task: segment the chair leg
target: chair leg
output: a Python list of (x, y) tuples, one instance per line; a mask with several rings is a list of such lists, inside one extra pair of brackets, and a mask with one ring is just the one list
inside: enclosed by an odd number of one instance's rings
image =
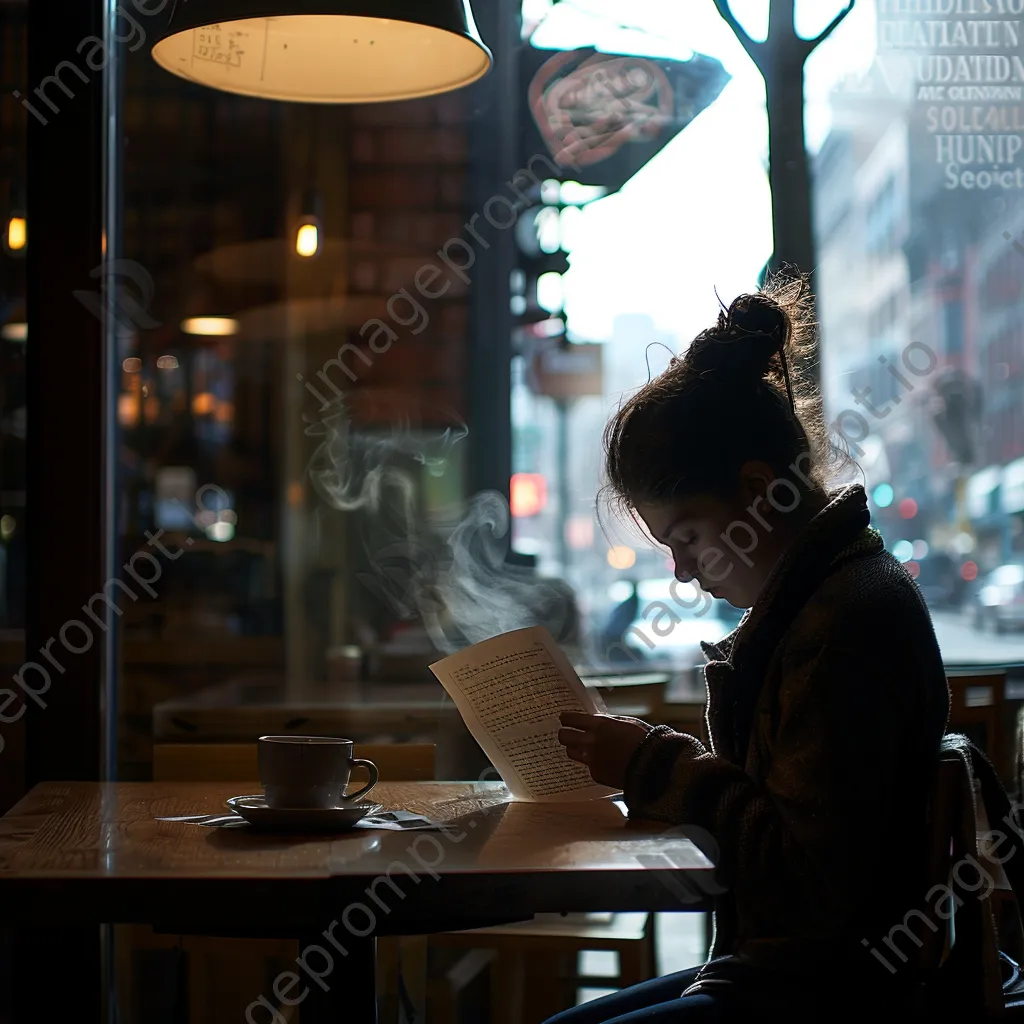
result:
[(464, 990), (486, 971), (492, 971), (496, 955), (494, 950), (474, 949), (466, 952), (451, 965), (428, 976), (426, 1020), (428, 1024), (454, 1024), (458, 1019), (461, 1003), (460, 998)]
[(645, 924), (642, 942), (640, 943), (643, 962), (643, 980), (650, 980), (658, 975), (659, 967), (657, 953), (657, 930), (658, 922), (656, 913), (652, 912), (648, 916)]
[(519, 1019), (527, 1024), (544, 1021), (555, 1014), (576, 1005), (579, 951), (573, 949), (569, 952), (557, 952), (552, 950), (532, 951), (526, 954), (524, 960), (524, 1013)]
[(524, 951), (516, 949), (501, 952), (495, 959), (492, 965), (491, 999), (492, 1003), (492, 1021), (496, 1024), (523, 1024), (526, 966)]
[(378, 1007), (381, 1024), (397, 1024), (400, 1020), (400, 1007), (398, 997), (398, 963), (400, 938), (390, 936), (377, 938), (377, 985)]
[(705, 939), (705, 960), (710, 955), (714, 939), (714, 917), (712, 911), (707, 911), (704, 915)]
[(381, 1024), (421, 1024), (425, 1011), (427, 988), (427, 936), (385, 936), (377, 939), (377, 979), (378, 1011)]
[(415, 1021), (409, 1024), (421, 1024), (425, 1012), (427, 983), (427, 936), (407, 936), (399, 939), (399, 954), (400, 977), (404, 991), (399, 997), (399, 1022), (406, 1023), (405, 999), (407, 999), (415, 1016)]
[(649, 979), (650, 974), (643, 944), (639, 942), (630, 942), (622, 945), (617, 952), (619, 966), (618, 983), (621, 988), (626, 988)]

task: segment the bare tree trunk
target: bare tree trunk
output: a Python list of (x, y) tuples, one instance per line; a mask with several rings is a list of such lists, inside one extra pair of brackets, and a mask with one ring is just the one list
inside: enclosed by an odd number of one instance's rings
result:
[[(727, 0), (714, 0), (715, 5), (761, 73), (765, 81), (769, 136), (769, 179), (772, 201), (774, 249), (768, 267), (772, 272), (792, 271), (806, 275), (813, 291), (816, 256), (810, 171), (804, 129), (804, 67), (807, 59), (820, 42), (829, 36), (853, 8), (856, 0), (850, 0), (821, 33), (812, 39), (805, 39), (797, 34), (795, 24), (795, 0), (770, 0), (768, 35), (762, 43), (754, 41), (736, 19)], [(820, 358), (803, 371), (813, 379), (820, 380)]]
[(804, 127), (804, 68), (806, 60), (820, 42), (827, 38), (853, 8), (855, 0), (850, 0), (823, 31), (812, 40), (797, 36), (795, 25), (795, 0), (769, 0), (769, 31), (763, 43), (752, 40), (732, 13), (728, 0), (714, 0), (719, 13), (726, 20), (765, 80), (769, 133), (769, 176), (772, 198), (774, 249), (769, 267), (778, 271), (788, 265), (807, 275), (813, 275), (816, 263), (810, 174)]
[(784, 264), (789, 264), (812, 276), (816, 263), (812, 210), (812, 194), (809, 161), (805, 142), (803, 76), (802, 64), (791, 68), (771, 60), (766, 70), (766, 96), (769, 131), (769, 178), (772, 202), (774, 249), (770, 263), (771, 270), (781, 270)]

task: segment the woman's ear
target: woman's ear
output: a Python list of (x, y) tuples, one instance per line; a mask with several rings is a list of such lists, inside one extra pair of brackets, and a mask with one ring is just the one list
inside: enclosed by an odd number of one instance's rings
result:
[(770, 485), (777, 477), (770, 465), (762, 461), (751, 460), (743, 464), (740, 468), (739, 476), (740, 492), (742, 498), (748, 508), (752, 507), (760, 498), (760, 506), (767, 506), (767, 492)]

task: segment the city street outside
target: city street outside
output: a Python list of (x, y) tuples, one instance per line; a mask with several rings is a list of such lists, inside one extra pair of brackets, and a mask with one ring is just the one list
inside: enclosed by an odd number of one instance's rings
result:
[(946, 665), (981, 664), (1001, 664), (1024, 661), (1024, 631), (997, 634), (979, 631), (972, 626), (966, 616), (954, 611), (941, 611), (932, 613), (936, 634)]

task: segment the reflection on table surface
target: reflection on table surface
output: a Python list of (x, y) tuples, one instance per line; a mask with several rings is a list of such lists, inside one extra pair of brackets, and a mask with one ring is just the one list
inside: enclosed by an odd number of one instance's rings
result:
[[(336, 836), (261, 833), (247, 828), (215, 829), (182, 822), (157, 821), (158, 817), (221, 812), (228, 796), (259, 791), (258, 783), (235, 783), (45, 783), (36, 788), (0, 822), (0, 878), (89, 877), (293, 878), (350, 875), (373, 878), (398, 860), (419, 873), (607, 871), (641, 870), (637, 857), (656, 848), (666, 826), (628, 821), (620, 802), (608, 799), (565, 804), (512, 802), (503, 784), (488, 782), (442, 783), (380, 783), (373, 799), (388, 808), (407, 809), (449, 824), (439, 832), (374, 832), (359, 830)], [(712, 866), (694, 845), (691, 862), (675, 860), (679, 867), (701, 870)]]

